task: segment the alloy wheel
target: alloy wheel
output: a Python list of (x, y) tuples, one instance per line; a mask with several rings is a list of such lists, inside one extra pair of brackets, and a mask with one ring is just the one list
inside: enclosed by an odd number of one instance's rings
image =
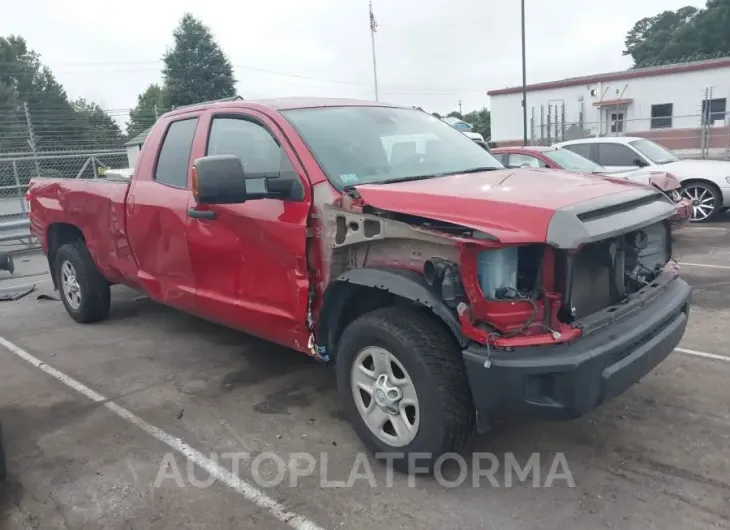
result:
[(403, 447), (411, 443), (417, 434), (420, 420), (420, 409), (418, 397), (412, 379), (402, 364), (392, 353), (381, 347), (369, 346), (359, 351), (351, 368), (351, 389), (357, 409), (367, 426), (380, 440), (393, 447)]
[(716, 201), (715, 194), (707, 186), (700, 184), (688, 184), (682, 190), (682, 195), (692, 201), (691, 221), (696, 222), (700, 222), (706, 220), (714, 214), (716, 209)]

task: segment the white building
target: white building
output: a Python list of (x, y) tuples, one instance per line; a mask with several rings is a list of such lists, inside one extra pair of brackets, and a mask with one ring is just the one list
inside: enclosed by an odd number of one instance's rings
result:
[[(527, 85), (528, 138), (534, 143), (548, 143), (587, 136), (614, 135), (629, 135), (649, 138), (671, 149), (684, 150), (698, 149), (705, 145), (718, 149), (727, 149), (730, 144), (730, 123), (727, 103), (730, 98), (730, 57), (717, 59), (636, 69)], [(491, 138), (498, 145), (523, 145), (522, 86), (490, 90)], [(708, 132), (703, 140), (703, 130)], [(711, 127), (702, 127), (707, 122)]]
[(131, 139), (124, 144), (125, 149), (127, 154), (128, 162), (130, 168), (134, 168), (140, 151), (149, 132), (151, 129), (150, 127)]

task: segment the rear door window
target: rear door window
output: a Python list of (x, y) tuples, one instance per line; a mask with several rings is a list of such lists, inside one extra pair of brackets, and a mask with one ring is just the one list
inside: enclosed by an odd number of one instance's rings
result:
[(621, 144), (607, 143), (598, 143), (598, 163), (602, 166), (617, 166), (622, 167), (629, 166), (635, 166), (634, 160), (639, 158), (637, 154), (627, 146)]
[(597, 161), (595, 156), (592, 152), (592, 148), (593, 144), (589, 143), (582, 143), (580, 144), (572, 144), (561, 146), (565, 149), (567, 149), (584, 157), (595, 162)]
[(169, 126), (162, 145), (156, 167), (154, 179), (158, 182), (175, 188), (186, 188), (192, 145), (198, 119), (194, 118), (172, 122)]

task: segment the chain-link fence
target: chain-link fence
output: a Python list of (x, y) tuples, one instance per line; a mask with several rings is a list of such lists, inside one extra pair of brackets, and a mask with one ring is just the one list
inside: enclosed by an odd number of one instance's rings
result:
[(30, 247), (35, 243), (30, 239), (29, 224), (25, 201), (25, 195), (31, 178), (46, 178), (91, 179), (100, 177), (104, 169), (111, 168), (115, 169), (128, 167), (127, 152), (120, 150), (104, 151), (55, 152), (47, 153), (13, 153), (11, 156), (0, 154), (0, 243), (14, 242)]
[(586, 120), (583, 108), (579, 107), (577, 112), (563, 104), (543, 106), (537, 109), (533, 108), (530, 123), (532, 145), (550, 145), (559, 142), (591, 137), (622, 136), (634, 136), (646, 138), (656, 142), (686, 158), (701, 158), (730, 160), (730, 113), (711, 113), (706, 112), (689, 115), (656, 115), (652, 117), (630, 117), (626, 107), (607, 107), (600, 109), (601, 120)]

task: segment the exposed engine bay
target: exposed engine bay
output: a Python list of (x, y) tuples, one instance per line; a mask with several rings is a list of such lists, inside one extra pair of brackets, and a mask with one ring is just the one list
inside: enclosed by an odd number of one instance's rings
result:
[[(669, 228), (665, 222), (658, 223), (615, 237), (587, 244), (574, 251), (557, 251), (542, 245), (528, 245), (480, 251), (477, 256), (477, 274), (480, 291), (485, 301), (484, 310), (495, 317), (475, 326), (485, 331), (494, 339), (550, 333), (557, 338), (566, 327), (600, 311), (626, 302), (632, 294), (651, 284), (661, 274), (671, 255)], [(495, 321), (500, 317), (506, 317), (513, 322), (521, 320), (517, 325), (500, 325)], [(517, 312), (517, 306), (529, 304), (530, 311)], [(543, 281), (545, 268), (551, 268), (547, 282)], [(505, 303), (512, 307), (512, 314), (505, 308)], [(554, 263), (548, 266), (551, 255)]]
[(560, 315), (567, 322), (579, 319), (612, 305), (618, 304), (628, 296), (653, 282), (671, 257), (671, 240), (669, 230), (665, 223), (660, 222), (618, 237), (585, 245), (574, 256), (565, 256), (564, 265), (567, 270), (565, 295), (568, 304)]
[[(548, 233), (547, 241), (531, 243), (508, 243), (476, 228), (412, 213), (403, 213), (372, 206), (355, 194), (330, 202), (330, 196), (321, 196), (323, 245), (321, 266), (316, 273), (322, 286), (336, 279), (351, 282), (349, 272), (372, 269), (372, 283), (358, 283), (375, 289), (379, 298), (372, 305), (388, 303), (388, 297), (400, 296), (398, 285), (388, 285), (383, 275), (387, 270), (416, 272), (427, 290), (409, 299), (420, 305), (431, 295), (442, 304), (466, 339), (500, 348), (523, 347), (570, 341), (612, 319), (619, 318), (631, 308), (633, 296), (658, 281), (671, 257), (671, 241), (668, 214), (674, 209), (663, 193), (640, 190), (641, 198), (597, 207), (587, 206), (589, 213), (567, 212), (558, 218), (559, 232)], [(635, 222), (640, 228), (622, 232), (620, 225), (608, 220), (614, 215), (622, 217), (620, 223)], [(591, 232), (613, 234), (604, 238), (590, 236)], [(359, 298), (372, 296), (359, 290)], [(370, 299), (363, 299), (363, 305), (370, 307)], [(415, 212), (418, 205), (408, 208)]]

